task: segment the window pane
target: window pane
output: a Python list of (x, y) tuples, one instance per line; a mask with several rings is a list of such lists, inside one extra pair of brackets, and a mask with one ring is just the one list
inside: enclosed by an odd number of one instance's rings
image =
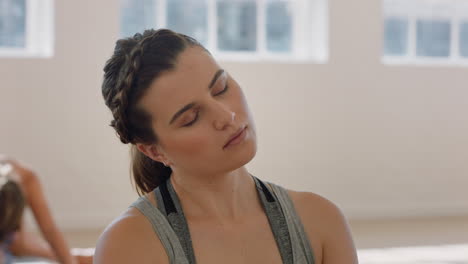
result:
[(272, 1), (267, 4), (266, 15), (266, 19), (267, 49), (271, 51), (278, 52), (287, 52), (291, 50), (292, 21), (291, 12), (290, 6), (291, 2), (283, 1)]
[(26, 18), (26, 0), (0, 0), (0, 47), (7, 47), (24, 48), (25, 46)]
[(417, 20), (417, 43), (416, 52), (418, 56), (443, 57), (448, 57), (450, 53), (450, 21), (423, 20)]
[(120, 18), (121, 28), (121, 37), (127, 37), (132, 36), (136, 33), (142, 33), (145, 29), (156, 28), (156, 0), (121, 0), (121, 14)]
[(384, 24), (384, 55), (404, 55), (407, 53), (408, 45), (408, 19), (402, 18), (386, 18)]
[(206, 46), (208, 37), (207, 28), (207, 7), (205, 1), (195, 0), (168, 0), (167, 5), (167, 25), (169, 29), (188, 35), (194, 38)]
[(256, 3), (251, 1), (237, 1), (221, 0), (217, 2), (217, 10), (218, 26), (217, 30), (218, 34), (218, 49), (226, 51), (255, 51), (256, 49), (257, 26), (256, 15)]
[(460, 44), (459, 42), (460, 50), (460, 55), (464, 57), (468, 57), (468, 21), (467, 21), (460, 24)]

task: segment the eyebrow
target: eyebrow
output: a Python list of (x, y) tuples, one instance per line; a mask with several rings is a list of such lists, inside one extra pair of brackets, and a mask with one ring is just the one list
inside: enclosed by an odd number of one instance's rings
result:
[[(196, 105), (194, 102), (193, 102), (186, 105), (176, 112), (171, 119), (169, 123), (170, 126), (178, 117), (179, 117), (184, 113), (192, 108)], [(221, 69), (217, 71), (208, 86), (208, 89), (211, 90), (211, 89), (214, 85), (218, 79), (224, 72), (224, 71), (225, 70)]]
[(222, 69), (218, 70), (215, 74), (208, 87), (210, 90), (213, 87), (217, 80), (224, 72), (224, 71), (225, 70)]

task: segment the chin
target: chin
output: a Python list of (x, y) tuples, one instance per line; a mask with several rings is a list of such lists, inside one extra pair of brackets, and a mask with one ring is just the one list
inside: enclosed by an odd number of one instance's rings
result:
[(244, 155), (240, 155), (242, 156), (241, 160), (244, 160), (243, 165), (240, 166), (242, 166), (248, 163), (255, 157), (257, 150), (257, 146), (256, 135), (255, 131), (253, 127), (249, 127), (249, 137), (247, 141), (244, 143), (246, 143), (244, 148), (240, 151)]
[(238, 153), (228, 160), (229, 164), (228, 165), (228, 170), (235, 170), (249, 163), (255, 156), (257, 151), (257, 147), (256, 142), (255, 140), (249, 140), (245, 145), (243, 148), (239, 149)]

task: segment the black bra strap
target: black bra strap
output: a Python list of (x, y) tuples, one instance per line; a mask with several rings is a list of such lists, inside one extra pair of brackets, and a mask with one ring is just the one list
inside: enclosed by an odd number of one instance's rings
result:
[(171, 214), (172, 213), (177, 213), (177, 210), (172, 199), (170, 194), (166, 183), (162, 183), (160, 187), (161, 196), (164, 203), (165, 213), (167, 215)]
[(265, 185), (262, 181), (255, 177), (254, 176), (255, 181), (260, 187), (264, 194), (266, 198), (266, 199), (269, 203), (277, 201), (276, 200), (273, 196), (270, 191)]

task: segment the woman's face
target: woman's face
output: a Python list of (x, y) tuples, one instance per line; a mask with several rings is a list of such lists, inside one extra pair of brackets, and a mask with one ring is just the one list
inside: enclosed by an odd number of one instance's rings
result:
[[(256, 154), (256, 139), (254, 123), (242, 90), (232, 77), (220, 67), (210, 55), (200, 47), (189, 47), (179, 55), (175, 69), (164, 73), (152, 83), (141, 101), (141, 106), (152, 115), (152, 127), (158, 137), (157, 152), (161, 155), (158, 159), (170, 165), (173, 170), (197, 174), (216, 173), (222, 173), (234, 170), (249, 162)], [(236, 135), (241, 132), (240, 136), (230, 141)]]

